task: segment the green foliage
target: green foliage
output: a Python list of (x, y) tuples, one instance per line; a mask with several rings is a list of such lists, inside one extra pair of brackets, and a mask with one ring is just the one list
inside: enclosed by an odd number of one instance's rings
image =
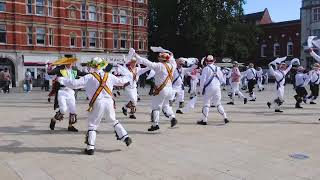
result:
[(255, 26), (246, 24), (241, 22), (241, 18), (243, 17), (243, 8), (244, 0), (180, 0), (179, 2), (172, 0), (149, 0), (149, 44), (153, 46), (162, 46), (168, 48), (174, 52), (176, 56), (188, 56), (201, 57), (209, 54), (213, 54), (218, 57), (229, 57), (238, 60), (247, 59), (251, 53), (255, 52), (257, 32), (258, 34), (259, 32)]

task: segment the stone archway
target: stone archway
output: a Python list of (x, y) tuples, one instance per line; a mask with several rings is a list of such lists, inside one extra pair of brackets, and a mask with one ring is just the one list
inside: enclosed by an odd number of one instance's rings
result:
[(12, 81), (12, 86), (15, 87), (16, 87), (16, 73), (15, 66), (12, 60), (6, 57), (0, 57), (0, 69), (2, 69), (2, 70), (6, 68), (8, 68), (10, 73), (11, 73)]

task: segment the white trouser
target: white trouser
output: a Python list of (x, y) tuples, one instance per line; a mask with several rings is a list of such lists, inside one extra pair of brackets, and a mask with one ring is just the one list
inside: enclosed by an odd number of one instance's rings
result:
[(244, 99), (245, 97), (241, 92), (239, 89), (240, 83), (241, 82), (233, 82), (231, 83), (232, 91), (232, 97), (231, 95), (233, 103), (234, 101), (235, 94), (237, 94), (242, 98)]
[(130, 102), (131, 101), (135, 107), (137, 104), (137, 100), (138, 96), (137, 92), (137, 88), (127, 88), (129, 87), (125, 88), (127, 100), (127, 102)]
[(58, 100), (59, 110), (61, 114), (66, 114), (69, 110), (69, 113), (74, 114), (76, 113), (75, 95), (75, 94), (74, 90), (70, 89), (60, 89), (58, 92)]
[(279, 110), (280, 107), (284, 101), (284, 86), (280, 86), (277, 90), (277, 96), (275, 100), (274, 101), (274, 105), (276, 110)]
[(172, 87), (165, 87), (160, 91), (159, 95), (153, 96), (152, 99), (152, 109), (151, 116), (153, 124), (153, 125), (157, 125), (159, 124), (160, 112), (161, 108), (166, 117), (168, 117), (171, 119), (175, 118), (175, 114), (173, 112), (172, 108), (169, 104), (169, 100), (171, 99), (173, 90), (172, 91)]
[(127, 136), (128, 138), (128, 133), (118, 121), (115, 116), (114, 102), (112, 98), (103, 98), (105, 99), (96, 100), (96, 101), (93, 106), (93, 110), (92, 111), (88, 113), (88, 144), (87, 149), (94, 149), (95, 142), (96, 138), (96, 131), (100, 124), (102, 117), (105, 116), (106, 120), (110, 122), (110, 126), (114, 127), (115, 132), (118, 138), (123, 141)]
[(257, 81), (258, 89), (261, 90), (265, 87), (262, 85), (262, 82), (263, 78), (261, 77), (262, 78), (258, 78)]
[(208, 116), (210, 108), (211, 103), (212, 104), (216, 106), (218, 111), (226, 120), (227, 116), (222, 105), (221, 104), (221, 91), (220, 86), (210, 86), (206, 88), (205, 94), (203, 98), (203, 102), (202, 117), (202, 121), (207, 122), (208, 120)]
[(197, 90), (198, 79), (191, 79), (190, 86), (191, 84), (191, 91), (190, 92), (192, 95), (197, 93), (196, 88)]
[(172, 90), (172, 95), (170, 99), (170, 100), (174, 101), (172, 100), (176, 100), (178, 102), (184, 102), (184, 89), (183, 91), (182, 87), (173, 87)]

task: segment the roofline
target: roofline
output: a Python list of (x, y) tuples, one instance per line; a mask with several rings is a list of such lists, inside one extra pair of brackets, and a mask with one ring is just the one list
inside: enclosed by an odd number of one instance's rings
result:
[(297, 24), (301, 24), (301, 20), (299, 19), (295, 19), (297, 20), (293, 20), (287, 21), (277, 22), (266, 24), (258, 25), (261, 26), (273, 26), (282, 25)]

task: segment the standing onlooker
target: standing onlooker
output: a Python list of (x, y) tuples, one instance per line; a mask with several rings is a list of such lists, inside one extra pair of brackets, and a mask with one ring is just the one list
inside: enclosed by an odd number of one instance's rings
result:
[(2, 90), (4, 85), (4, 73), (3, 69), (0, 69), (0, 93), (4, 91)]
[(25, 92), (30, 92), (31, 90), (32, 76), (30, 71), (29, 68), (25, 74), (25, 80), (26, 88)]
[(47, 72), (44, 72), (44, 85), (45, 91), (49, 91), (50, 87), (50, 79), (51, 79)]
[(3, 72), (1, 74), (2, 78), (0, 79), (3, 79), (3, 92), (5, 93), (9, 93), (10, 89), (9, 87), (11, 82), (11, 75), (8, 69), (9, 68), (5, 68)]

